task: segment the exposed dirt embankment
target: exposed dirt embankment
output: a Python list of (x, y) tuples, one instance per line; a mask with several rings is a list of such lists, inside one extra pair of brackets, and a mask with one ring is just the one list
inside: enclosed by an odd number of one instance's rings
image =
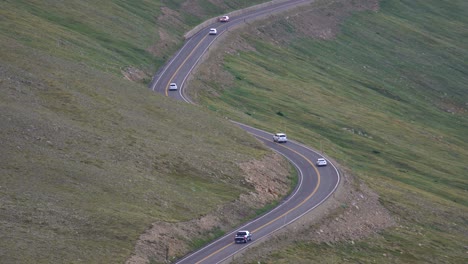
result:
[(188, 241), (194, 239), (206, 239), (216, 230), (229, 231), (233, 228), (238, 225), (248, 217), (253, 215), (255, 210), (261, 208), (269, 203), (277, 200), (286, 195), (290, 185), (289, 174), (287, 161), (283, 157), (275, 153), (262, 159), (239, 164), (246, 176), (246, 182), (252, 185), (255, 191), (250, 193), (241, 195), (238, 200), (234, 201), (219, 208), (211, 213), (190, 221), (178, 223), (156, 222), (142, 235), (136, 245), (134, 254), (127, 262), (128, 264), (143, 263), (147, 263), (151, 260), (161, 262), (185, 255), (191, 251)]
[[(191, 249), (188, 244), (189, 239), (202, 238), (218, 229), (228, 232), (252, 212), (253, 208), (258, 208), (283, 196), (289, 186), (287, 166), (284, 159), (276, 153), (259, 161), (252, 161), (241, 165), (246, 174), (246, 181), (254, 186), (256, 191), (242, 196), (237, 200), (220, 208), (209, 214), (187, 222), (173, 223), (157, 222), (141, 236), (136, 246), (134, 255), (128, 260), (127, 264), (147, 263), (151, 260), (162, 262), (182, 256), (189, 253)], [(291, 244), (299, 241), (321, 243), (331, 243), (345, 241), (353, 242), (394, 225), (395, 221), (387, 210), (378, 202), (378, 196), (364, 184), (357, 183), (355, 179), (347, 173), (342, 173), (342, 180), (339, 188), (325, 203), (292, 224), (267, 238), (268, 243), (258, 243), (243, 256), (243, 261), (252, 260), (276, 250), (282, 249)]]
[[(244, 252), (242, 257), (237, 256), (233, 263), (238, 263), (253, 262), (259, 260), (262, 256), (266, 256), (275, 251), (284, 249), (293, 243), (302, 242), (323, 243), (332, 244), (336, 242), (348, 241), (350, 243), (354, 243), (358, 240), (374, 234), (384, 229), (395, 225), (396, 223), (389, 211), (380, 204), (378, 195), (366, 186), (355, 179), (348, 173), (346, 172), (341, 174), (342, 178), (341, 186), (326, 202), (303, 217), (285, 228), (280, 230), (266, 239), (268, 243), (259, 243), (250, 249)], [(238, 261), (242, 258), (242, 262)]]

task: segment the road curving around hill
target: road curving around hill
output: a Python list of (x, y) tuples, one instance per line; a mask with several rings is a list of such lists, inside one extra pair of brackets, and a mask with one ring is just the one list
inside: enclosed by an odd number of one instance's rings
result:
[[(321, 156), (319, 152), (292, 140), (282, 144), (272, 142), (272, 134), (237, 122), (232, 122), (237, 125), (255, 137), (273, 150), (287, 158), (297, 169), (299, 177), (298, 184), (292, 193), (273, 210), (227, 234), (199, 250), (188, 255), (181, 259), (176, 263), (217, 263), (224, 262), (250, 245), (265, 239), (276, 231), (300, 218), (324, 202), (337, 188), (340, 182), (340, 175), (335, 165), (330, 162), (328, 166), (322, 167), (315, 167), (315, 161)], [(238, 16), (232, 17), (228, 23), (215, 22), (206, 26), (187, 40), (185, 44), (174, 56), (155, 76), (150, 86), (152, 90), (185, 102), (192, 103), (185, 93), (185, 82), (192, 71), (197, 65), (202, 57), (217, 38), (229, 29), (241, 24), (248, 20), (259, 18), (272, 13), (280, 12), (310, 1), (283, 1), (245, 12), (239, 12)], [(246, 244), (235, 244), (233, 240), (234, 232), (240, 229), (245, 229), (253, 232), (253, 241)], [(173, 82), (177, 83), (179, 88), (177, 91), (168, 91), (168, 85)], [(213, 36), (208, 34), (209, 28), (217, 28), (218, 34)]]

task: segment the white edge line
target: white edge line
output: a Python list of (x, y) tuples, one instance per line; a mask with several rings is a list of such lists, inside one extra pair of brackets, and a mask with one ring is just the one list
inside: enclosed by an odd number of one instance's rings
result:
[(228, 29), (221, 31), (221, 33), (216, 35), (205, 49), (199, 57), (195, 62), (187, 73), (183, 80), (181, 84), (181, 87), (179, 93), (185, 102), (193, 104), (193, 103), (189, 98), (184, 95), (182, 90), (185, 82), (188, 77), (192, 72), (192, 71), (198, 64), (198, 63), (202, 57), (206, 54), (206, 51), (210, 48), (212, 44), (220, 35), (224, 34), (227, 30)]
[[(300, 218), (307, 214), (322, 204), (334, 193), (338, 186), (341, 180), (339, 179), (341, 178), (339, 173), (335, 166), (332, 164), (336, 171), (338, 176), (338, 180), (337, 183), (332, 191), (323, 199), (317, 204), (314, 206), (308, 209), (307, 211), (279, 227), (265, 236), (261, 237), (260, 241), (265, 239), (271, 236), (279, 230), (296, 221)], [(217, 263), (217, 264), (223, 262), (229, 258), (244, 250), (259, 241), (255, 240), (247, 246), (241, 248), (225, 258), (218, 262)]]
[(285, 203), (295, 197), (297, 193), (302, 185), (303, 181), (303, 173), (299, 166), (283, 154), (273, 149), (273, 151), (274, 151), (285, 157), (294, 165), (300, 176), (300, 181), (298, 185), (297, 185), (293, 194), (289, 196), (285, 200), (281, 201), (280, 205), (279, 205), (272, 210), (261, 216), (249, 222), (244, 224), (241, 226), (236, 228), (231, 232), (226, 234), (207, 245), (177, 261), (176, 263), (179, 263), (192, 256), (195, 255), (206, 248), (230, 236), (239, 230), (265, 217), (270, 215), (270, 214), (283, 207)]
[(158, 78), (154, 81), (151, 82), (153, 83), (151, 86), (152, 91), (156, 91), (155, 90), (156, 85), (167, 70), (172, 64), (175, 60), (189, 43), (193, 40), (193, 37), (192, 37), (185, 43), (176, 55), (172, 57), (170, 61), (166, 64), (165, 65), (164, 70), (159, 74)]
[[(261, 240), (265, 239), (273, 235), (274, 233), (288, 225), (296, 221), (325, 202), (336, 190), (341, 181), (341, 177), (339, 171), (336, 167), (332, 162), (328, 162), (333, 166), (338, 177), (338, 180), (332, 191), (317, 204), (314, 206), (310, 208), (305, 212), (276, 229), (268, 234), (262, 237)], [(217, 263), (217, 264), (225, 261), (229, 258), (244, 250), (250, 246), (245, 246), (234, 252), (225, 258), (218, 262)], [(292, 141), (295, 143), (321, 156), (323, 156), (315, 150), (309, 147), (295, 141)], [(231, 120), (231, 122), (245, 126), (246, 126), (255, 130), (267, 133), (266, 131), (256, 128)], [(254, 240), (253, 243), (248, 244), (250, 245), (255, 244), (258, 240)], [(290, 159), (286, 157), (288, 160)]]
[[(243, 228), (267, 216), (271, 213), (282, 207), (285, 203), (295, 196), (302, 185), (303, 179), (303, 174), (298, 165), (291, 160), (286, 156), (274, 149), (272, 150), (280, 154), (290, 161), (295, 167), (299, 171), (300, 177), (300, 183), (295, 190), (294, 194), (290, 196), (285, 200), (278, 206), (264, 215), (239, 227), (235, 229), (231, 232), (221, 237), (209, 244), (178, 261), (176, 263), (182, 262), (184, 260), (194, 255), (208, 247), (233, 234), (238, 230)], [(264, 236), (259, 240), (265, 239), (271, 236), (279, 230), (296, 221), (325, 202), (337, 189), (341, 181), (341, 176), (339, 171), (333, 163), (329, 161), (329, 162), (335, 170), (338, 180), (334, 187), (332, 191), (317, 204), (295, 218), (282, 225), (278, 228), (268, 234)], [(244, 250), (250, 246), (245, 246), (234, 252), (217, 263), (221, 263), (225, 261), (229, 258)], [(317, 151), (303, 144), (296, 141), (290, 140), (296, 144), (301, 146), (317, 154), (317, 155), (324, 156)], [(255, 130), (269, 134), (269, 132), (253, 127), (246, 125), (236, 121), (230, 120), (232, 122), (236, 124), (248, 127)], [(257, 243), (259, 241), (255, 240), (250, 245)]]
[[(284, 204), (295, 196), (301, 187), (303, 180), (303, 174), (298, 165), (286, 156), (273, 148), (272, 150), (280, 154), (290, 161), (293, 164), (300, 175), (300, 184), (296, 186), (295, 192), (285, 200), (282, 201), (281, 204), (262, 216), (251, 221), (235, 229), (231, 232), (221, 237), (209, 244), (178, 261), (175, 263), (178, 263), (196, 254), (204, 249), (233, 234), (239, 229), (241, 229), (267, 216), (283, 206)], [(335, 165), (329, 160), (329, 162), (333, 167), (338, 177), (338, 180), (332, 191), (317, 204), (307, 210), (307, 211), (286, 223), (270, 233), (262, 237), (262, 239), (268, 238), (274, 233), (295, 221), (319, 206), (329, 198), (336, 190), (341, 181), (341, 177), (339, 172)], [(188, 103), (194, 103), (189, 98), (185, 97), (182, 90), (185, 82), (188, 77), (192, 72), (193, 69), (197, 66), (199, 61), (205, 54), (207, 49), (209, 49), (214, 41), (221, 35), (225, 33), (229, 27), (227, 29), (216, 35), (202, 53), (202, 56), (199, 57), (192, 66), (182, 81), (179, 93), (183, 100)], [(167, 65), (154, 84), (152, 88), (153, 92), (157, 83), (165, 72), (186, 46), (193, 38), (193, 36), (180, 50)], [(324, 156), (317, 151), (307, 146), (295, 141), (291, 141), (315, 153), (320, 156)], [(248, 247), (248, 246), (241, 248), (217, 263), (223, 262), (224, 261)], [(256, 128), (231, 120), (231, 122), (251, 128), (268, 134), (269, 132)], [(257, 242), (255, 241), (249, 245), (251, 245)], [(303, 2), (302, 0), (297, 2)]]

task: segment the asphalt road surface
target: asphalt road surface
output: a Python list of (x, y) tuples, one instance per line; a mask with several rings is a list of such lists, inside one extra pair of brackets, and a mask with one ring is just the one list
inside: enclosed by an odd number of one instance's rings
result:
[[(290, 140), (286, 143), (274, 143), (272, 139), (272, 133), (263, 131), (237, 122), (233, 122), (261, 141), (267, 146), (284, 156), (296, 167), (299, 177), (298, 184), (292, 193), (277, 207), (268, 213), (246, 224), (199, 250), (188, 255), (181, 259), (176, 263), (217, 263), (228, 261), (236, 254), (252, 244), (265, 239), (277, 230), (291, 223), (312, 210), (325, 201), (338, 187), (340, 180), (339, 172), (329, 160), (328, 166), (318, 167), (314, 164), (318, 158), (322, 157), (318, 152), (299, 143)], [(184, 94), (186, 79), (199, 62), (201, 57), (219, 36), (236, 25), (257, 19), (272, 13), (277, 13), (291, 8), (308, 1), (283, 1), (260, 9), (247, 12), (235, 17), (231, 17), (229, 22), (225, 23), (217, 22), (207, 26), (187, 40), (185, 44), (172, 58), (154, 77), (150, 87), (153, 90), (171, 97), (191, 103), (190, 99)], [(252, 242), (244, 244), (234, 244), (234, 235), (239, 230), (248, 230), (252, 232)], [(173, 82), (177, 83), (179, 89), (175, 91), (168, 91), (168, 85)], [(208, 34), (209, 28), (217, 28), (218, 34), (213, 36)]]

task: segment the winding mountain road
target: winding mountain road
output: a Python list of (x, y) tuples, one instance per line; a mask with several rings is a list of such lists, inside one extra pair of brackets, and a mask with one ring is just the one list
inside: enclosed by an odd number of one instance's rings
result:
[[(246, 224), (199, 250), (188, 255), (181, 259), (176, 263), (218, 263), (227, 261), (233, 256), (250, 245), (265, 239), (277, 230), (293, 222), (323, 203), (338, 187), (340, 180), (340, 176), (336, 167), (330, 161), (328, 166), (316, 168), (315, 161), (321, 156), (318, 152), (299, 143), (291, 140), (284, 144), (274, 143), (272, 139), (272, 134), (237, 122), (233, 122), (275, 151), (286, 157), (297, 169), (299, 176), (298, 184), (293, 192), (277, 207), (268, 213)], [(186, 79), (197, 65), (203, 55), (218, 37), (232, 27), (272, 13), (280, 12), (310, 1), (284, 1), (246, 12), (241, 15), (231, 17), (230, 22), (226, 23), (217, 22), (207, 26), (192, 36), (176, 54), (155, 76), (150, 86), (152, 90), (183, 101), (192, 103), (184, 91)], [(250, 230), (253, 234), (253, 241), (246, 244), (235, 244), (233, 238), (235, 232), (240, 229)], [(171, 82), (176, 82), (180, 88), (176, 91), (169, 91), (168, 87)], [(217, 28), (218, 35), (208, 35), (209, 28)]]

